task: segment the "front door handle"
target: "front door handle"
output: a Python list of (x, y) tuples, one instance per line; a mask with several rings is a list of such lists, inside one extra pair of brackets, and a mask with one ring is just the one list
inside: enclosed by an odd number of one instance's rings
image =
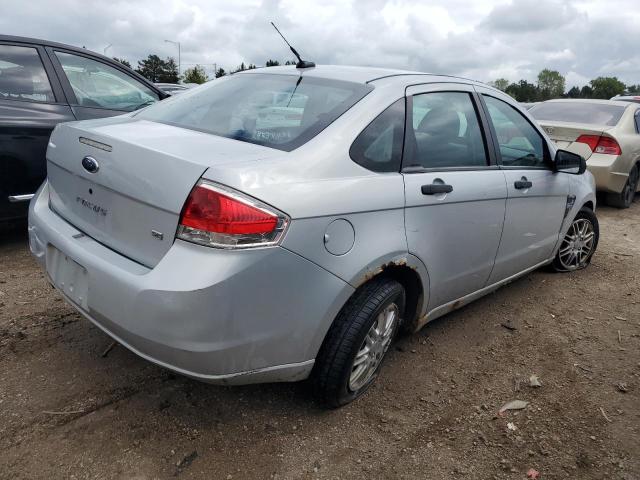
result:
[(527, 189), (532, 187), (532, 182), (527, 180), (523, 176), (523, 179), (518, 181), (514, 181), (514, 187), (517, 189)]
[(453, 191), (452, 185), (436, 183), (424, 185), (421, 188), (422, 194), (427, 195), (444, 194), (449, 193)]

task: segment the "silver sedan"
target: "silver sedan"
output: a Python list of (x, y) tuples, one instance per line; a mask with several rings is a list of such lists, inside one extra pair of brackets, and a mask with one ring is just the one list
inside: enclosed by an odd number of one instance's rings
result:
[(92, 322), (139, 356), (180, 373), (209, 382), (228, 384), (300, 380), (311, 377), (319, 398), (334, 407), (360, 396), (377, 377), (388, 348), (399, 330), (415, 331), (431, 321), (545, 264), (564, 273), (587, 266), (598, 244), (594, 181), (580, 156), (558, 149), (523, 108), (503, 93), (476, 82), (460, 78), (367, 68), (321, 66), (314, 68), (277, 67), (228, 76), (127, 116), (60, 125), (53, 132), (47, 153), (48, 179), (30, 204), (30, 248), (65, 299)]

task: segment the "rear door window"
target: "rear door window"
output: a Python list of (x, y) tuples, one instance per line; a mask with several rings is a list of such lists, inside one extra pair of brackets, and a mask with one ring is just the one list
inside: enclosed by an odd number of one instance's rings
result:
[(412, 101), (411, 124), (408, 128), (405, 146), (406, 157), (403, 162), (403, 167), (442, 168), (464, 168), (483, 167), (489, 165), (485, 139), (471, 95), (465, 92), (432, 92), (413, 96)]
[(493, 125), (499, 145), (502, 166), (517, 167), (547, 168), (545, 141), (541, 135), (522, 114), (509, 104), (491, 96), (483, 95), (487, 108), (490, 120)]
[(159, 100), (158, 94), (141, 82), (121, 71), (104, 63), (79, 55), (56, 51), (55, 53), (74, 92), (78, 105), (86, 107), (95, 107), (123, 111), (132, 111), (154, 103)]
[(55, 98), (46, 72), (36, 48), (23, 46), (0, 44), (0, 99), (42, 102), (55, 102)]
[(350, 156), (357, 163), (370, 170), (378, 172), (398, 172), (400, 168), (404, 135), (405, 109), (405, 99), (402, 98), (390, 106), (368, 125), (358, 136), (350, 148)]

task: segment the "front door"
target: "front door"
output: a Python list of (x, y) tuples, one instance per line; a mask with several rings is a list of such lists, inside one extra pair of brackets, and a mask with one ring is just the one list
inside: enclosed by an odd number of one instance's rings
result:
[(405, 147), (403, 159), (406, 204), (405, 221), (409, 251), (421, 259), (427, 268), (430, 279), (429, 311), (484, 287), (492, 270), (503, 226), (507, 191), (504, 174), (495, 164), (485, 131), (486, 122), (481, 115), (472, 86), (461, 84), (433, 84), (410, 87), (407, 91), (407, 114)]
[(494, 283), (536, 266), (552, 257), (558, 238), (566, 207), (569, 188), (568, 176), (552, 172), (551, 153), (547, 142), (540, 132), (519, 110), (502, 99), (496, 98), (491, 90), (477, 87), (483, 100), (483, 104), (491, 124), (499, 162), (506, 177), (508, 192), (504, 230), (495, 265), (489, 283)]

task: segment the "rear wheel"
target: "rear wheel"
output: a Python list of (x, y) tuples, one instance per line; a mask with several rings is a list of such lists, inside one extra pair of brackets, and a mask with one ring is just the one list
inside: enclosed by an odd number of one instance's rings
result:
[(629, 208), (634, 199), (637, 190), (640, 173), (638, 165), (634, 165), (630, 172), (626, 183), (621, 193), (607, 193), (607, 203), (612, 206), (619, 208)]
[(380, 278), (375, 279), (361, 287), (347, 303), (334, 322), (327, 335), (316, 360), (313, 377), (315, 393), (327, 406), (336, 407), (349, 403), (363, 394), (376, 378), (389, 347), (398, 330), (404, 310), (405, 298), (404, 288), (395, 280)]
[(599, 238), (599, 226), (597, 218), (592, 210), (584, 207), (578, 213), (570, 226), (561, 243), (558, 251), (552, 265), (553, 270), (560, 272), (565, 272), (572, 271), (584, 268), (589, 264), (592, 257), (596, 250)]

